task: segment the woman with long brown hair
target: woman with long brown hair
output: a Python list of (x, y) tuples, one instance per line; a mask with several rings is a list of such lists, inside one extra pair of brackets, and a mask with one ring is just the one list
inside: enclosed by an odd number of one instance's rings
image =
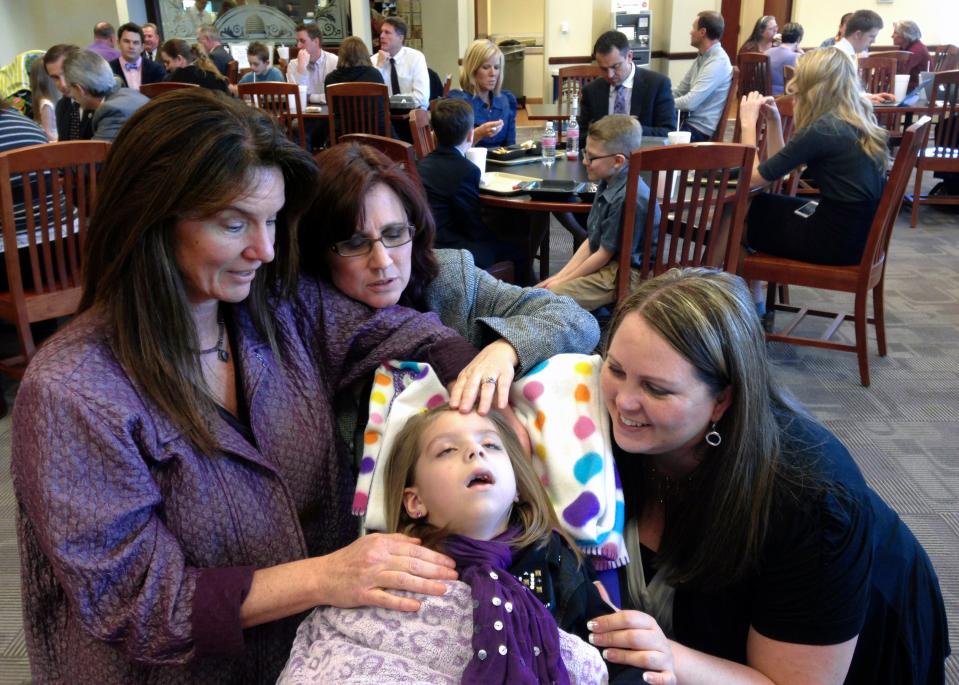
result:
[(949, 642), (943, 600), (931, 561), (903, 521), (867, 484), (846, 448), (783, 393), (767, 359), (764, 336), (744, 283), (734, 275), (702, 269), (676, 270), (643, 283), (617, 310), (610, 325), (601, 376), (625, 498), (625, 537), (631, 563), (621, 571), (625, 611), (595, 619), (592, 643), (604, 649), (608, 660), (658, 671), (645, 676), (654, 685), (682, 683), (889, 683), (942, 683)]
[(228, 97), (201, 89), (183, 89), (155, 99), (135, 113), (118, 136), (103, 169), (95, 213), (85, 239), (83, 293), (78, 316), (36, 353), (20, 386), (13, 418), (12, 474), (18, 502), (27, 645), (37, 682), (274, 682), (288, 654), (300, 613), (319, 604), (416, 610), (418, 601), (389, 593), (397, 588), (439, 595), (446, 587), (432, 579), (453, 579), (452, 562), (403, 536), (369, 536), (354, 542), (358, 526), (349, 512), (355, 472), (334, 436), (333, 397), (389, 357), (428, 360), (449, 383), (476, 351), (430, 316), (399, 307), (371, 309), (308, 277), (298, 277), (296, 227), (316, 188), (316, 164), (262, 113)]

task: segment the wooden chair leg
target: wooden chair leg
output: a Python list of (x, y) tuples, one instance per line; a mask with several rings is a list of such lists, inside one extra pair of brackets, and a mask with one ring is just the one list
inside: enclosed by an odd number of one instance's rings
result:
[(910, 224), (912, 228), (917, 227), (918, 220), (919, 206), (921, 199), (921, 183), (923, 175), (923, 170), (920, 164), (917, 164), (915, 171), (915, 180), (914, 191), (912, 200)]
[(867, 329), (866, 293), (856, 295), (854, 314), (855, 342), (856, 352), (858, 359), (861, 383), (864, 387), (868, 387), (870, 383), (868, 364)]
[(884, 282), (880, 281), (873, 290), (874, 325), (876, 333), (878, 352), (879, 356), (886, 356), (887, 352), (884, 322)]

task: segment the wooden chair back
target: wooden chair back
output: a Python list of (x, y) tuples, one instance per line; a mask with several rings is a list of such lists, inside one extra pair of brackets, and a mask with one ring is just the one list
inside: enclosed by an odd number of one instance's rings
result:
[[(741, 274), (745, 279), (768, 281), (767, 308), (794, 312), (796, 316), (781, 333), (767, 333), (767, 340), (853, 352), (857, 353), (861, 383), (866, 387), (870, 384), (866, 343), (866, 325), (873, 322), (880, 356), (886, 355), (883, 297), (884, 277), (891, 235), (903, 201), (905, 189), (930, 126), (930, 118), (925, 116), (905, 131), (899, 150), (872, 221), (865, 247), (859, 264), (848, 266), (820, 265), (758, 253), (745, 256)], [(855, 293), (854, 313), (812, 310), (807, 307), (775, 304), (776, 285), (791, 285)], [(804, 317), (809, 315), (832, 318), (833, 322), (822, 337), (812, 338), (792, 335), (792, 331)], [(830, 341), (831, 337), (844, 321), (853, 321), (855, 330), (855, 344)], [(873, 295), (873, 317), (869, 318), (866, 305), (870, 289)]]
[(768, 56), (763, 53), (744, 52), (739, 54), (737, 64), (740, 70), (738, 97), (742, 96), (754, 91), (764, 95), (772, 94), (771, 83), (771, 75)]
[(868, 56), (870, 57), (887, 58), (895, 59), (897, 63), (897, 70), (903, 68), (908, 63), (912, 56), (912, 53), (908, 51), (898, 50), (885, 50), (881, 51), (871, 51)]
[(168, 92), (184, 88), (195, 88), (199, 87), (197, 84), (180, 82), (165, 81), (151, 83), (141, 85), (140, 92), (145, 96), (152, 99)]
[(784, 88), (788, 85), (791, 80), (795, 77), (796, 69), (795, 65), (789, 65), (787, 64), (783, 66), (783, 80)]
[(564, 86), (567, 82), (574, 81), (578, 83), (580, 87), (580, 92), (587, 85), (594, 80), (602, 77), (602, 71), (598, 66), (592, 65), (573, 65), (575, 66), (560, 67), (558, 76), (560, 92), (562, 92)]
[(418, 108), (411, 111), (409, 115), (410, 125), (415, 152), (418, 159), (423, 159), (435, 149), (437, 144), (435, 134), (432, 129), (430, 122), (430, 113), (424, 110)]
[[(0, 211), (2, 216), (4, 256), (8, 286), (7, 290), (0, 293), (0, 318), (15, 325), (20, 346), (20, 355), (0, 361), (0, 371), (18, 379), (36, 350), (29, 323), (71, 315), (75, 312), (81, 296), (81, 260), (83, 244), (95, 201), (100, 166), (106, 158), (111, 144), (101, 141), (72, 141), (25, 147), (0, 154)], [(25, 216), (22, 231), (16, 231), (14, 199), (22, 199)]]
[(238, 81), (239, 66), (237, 60), (230, 60), (227, 64), (227, 72), (225, 75), (228, 81), (231, 85), (236, 85)]
[(452, 74), (448, 73), (445, 78), (443, 88), (443, 93), (442, 97), (447, 97), (451, 89), (452, 81)]
[(387, 137), (391, 136), (389, 101), (388, 89), (386, 85), (377, 83), (341, 83), (330, 85), (325, 91), (330, 114), (330, 145), (336, 144), (338, 137), (350, 133), (365, 133)]
[[(780, 115), (783, 139), (784, 144), (788, 143), (795, 131), (794, 114), (795, 97), (791, 95), (784, 95), (776, 98), (776, 104)], [(784, 178), (779, 179), (770, 186), (770, 193), (796, 195), (800, 179), (801, 169), (797, 169)], [(765, 117), (761, 116), (757, 122), (757, 148), (760, 160), (764, 161), (769, 158), (767, 142), (768, 129), (765, 123)]]
[(937, 103), (941, 103), (936, 109), (933, 120), (933, 124), (935, 132), (933, 145), (937, 148), (952, 149), (954, 154), (959, 145), (959, 69), (947, 71), (937, 72), (934, 77), (932, 91), (937, 96)]
[(239, 69), (238, 76), (241, 80), (247, 73), (249, 73), (253, 70), (249, 67), (246, 67)]
[(299, 95), (299, 87), (295, 84), (271, 82), (242, 83), (237, 86), (238, 96), (248, 104), (267, 112), (285, 130), (289, 138), (303, 147), (307, 147), (304, 130), (302, 105)]
[[(737, 266), (749, 187), (743, 180), (749, 178), (756, 150), (750, 145), (715, 143), (698, 143), (640, 149), (630, 155), (616, 288), (616, 298), (619, 302), (629, 293), (633, 253), (641, 253), (639, 272), (641, 281), (652, 278), (674, 267), (701, 266), (735, 270)], [(650, 172), (652, 195), (658, 187), (666, 189), (660, 203), (660, 220), (655, 219), (656, 202), (651, 198), (644, 216), (637, 216), (636, 202), (641, 172)], [(729, 182), (737, 173), (740, 180), (733, 189)], [(634, 236), (634, 226), (641, 227), (642, 236)], [(669, 191), (676, 186), (674, 197)]]
[(932, 71), (936, 72), (954, 70), (959, 68), (959, 47), (949, 44), (937, 46), (933, 56), (932, 65)]
[(413, 145), (396, 139), (376, 135), (360, 133), (343, 134), (338, 138), (338, 143), (353, 143), (370, 146), (377, 149), (393, 161), (403, 165), (410, 176), (419, 182), (419, 177)]
[(710, 142), (721, 143), (724, 141), (727, 123), (733, 104), (736, 100), (738, 91), (740, 72), (738, 67), (732, 66), (732, 76), (723, 110), (716, 128), (711, 137)]
[(858, 58), (858, 73), (864, 89), (868, 93), (894, 93), (895, 79), (897, 68), (897, 61), (893, 58), (871, 56)]

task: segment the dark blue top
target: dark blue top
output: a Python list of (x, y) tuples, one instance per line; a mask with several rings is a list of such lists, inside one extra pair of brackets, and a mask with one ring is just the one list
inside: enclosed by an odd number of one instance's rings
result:
[(517, 101), (511, 92), (503, 91), (498, 95), (493, 95), (490, 106), (481, 98), (467, 93), (461, 90), (450, 90), (448, 97), (467, 101), (472, 105), (474, 113), (474, 128), (490, 121), (503, 120), (503, 126), (497, 134), (474, 143), (474, 145), (491, 148), (515, 144), (516, 138), (516, 121)]
[(747, 635), (750, 625), (769, 639), (799, 644), (822, 645), (838, 644), (859, 635), (846, 683), (928, 683), (944, 681), (944, 657), (949, 653), (948, 632), (941, 591), (929, 558), (904, 522), (867, 484), (847, 449), (825, 428), (811, 420), (789, 413), (780, 418), (785, 459), (819, 473), (826, 487), (781, 485), (775, 494), (767, 536), (758, 568), (739, 582), (718, 590), (708, 591), (677, 587), (673, 607), (675, 638), (688, 647), (745, 664)]

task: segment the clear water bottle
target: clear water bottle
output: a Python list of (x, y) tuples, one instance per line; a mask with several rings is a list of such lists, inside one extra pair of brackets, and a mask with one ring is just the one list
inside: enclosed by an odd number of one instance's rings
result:
[(544, 165), (551, 166), (555, 162), (557, 137), (552, 121), (547, 121), (545, 129), (542, 138), (542, 160)]
[(567, 127), (566, 140), (566, 156), (568, 160), (577, 160), (579, 154), (580, 132), (577, 119), (573, 114), (569, 120)]

